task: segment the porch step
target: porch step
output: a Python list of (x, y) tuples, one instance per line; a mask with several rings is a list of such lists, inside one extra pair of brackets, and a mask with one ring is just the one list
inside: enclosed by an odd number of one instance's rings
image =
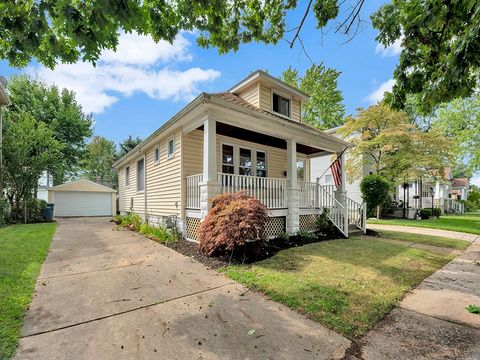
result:
[(357, 227), (357, 226), (353, 224), (349, 224), (348, 229), (348, 233), (349, 237), (354, 236), (356, 236), (363, 235), (363, 231)]

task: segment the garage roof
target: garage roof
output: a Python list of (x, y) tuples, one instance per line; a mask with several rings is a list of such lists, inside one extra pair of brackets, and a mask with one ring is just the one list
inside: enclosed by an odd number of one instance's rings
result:
[(111, 188), (105, 186), (86, 179), (82, 179), (74, 181), (55, 186), (49, 189), (49, 191), (77, 191), (82, 192), (80, 191), (87, 192), (109, 192), (116, 193), (117, 191)]

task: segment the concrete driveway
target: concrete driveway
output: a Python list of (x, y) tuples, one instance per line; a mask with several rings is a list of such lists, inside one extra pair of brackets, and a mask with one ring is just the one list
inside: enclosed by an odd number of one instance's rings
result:
[(291, 359), (333, 359), (342, 357), (350, 342), (341, 336), (275, 302), (270, 301), (198, 263), (163, 246), (127, 230), (119, 230), (105, 218), (60, 219), (47, 259), (39, 276), (34, 297), (26, 316), (16, 359)]

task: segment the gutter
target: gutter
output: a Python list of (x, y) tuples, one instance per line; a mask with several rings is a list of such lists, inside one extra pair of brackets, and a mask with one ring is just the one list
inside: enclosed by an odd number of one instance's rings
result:
[(143, 147), (149, 144), (149, 142), (159, 135), (183, 116), (187, 114), (199, 105), (210, 99), (210, 96), (206, 93), (202, 93), (178, 112), (171, 118), (139, 144), (118, 160), (111, 166), (116, 170), (125, 162), (130, 159), (133, 155), (142, 151)]

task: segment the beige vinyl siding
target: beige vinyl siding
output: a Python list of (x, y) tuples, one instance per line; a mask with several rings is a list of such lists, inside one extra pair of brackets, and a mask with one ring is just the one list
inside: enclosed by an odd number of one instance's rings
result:
[[(263, 145), (228, 137), (227, 136), (217, 135), (217, 171), (221, 173), (221, 147), (223, 143), (231, 144), (261, 151), (266, 151), (267, 155), (267, 176), (274, 178), (285, 178), (284, 173), (287, 167), (286, 165), (287, 155), (286, 150)], [(184, 136), (183, 164), (184, 168), (184, 176), (199, 174), (203, 172), (203, 131), (195, 130)], [(309, 175), (309, 161), (306, 161), (306, 174)], [(296, 154), (300, 158), (306, 158), (300, 154)]]
[[(181, 162), (182, 136), (180, 128), (174, 135), (174, 156), (168, 159), (167, 152), (168, 141), (171, 135), (164, 138), (158, 143), (152, 144), (146, 152), (146, 180), (147, 202), (147, 209), (148, 215), (160, 216), (181, 215), (181, 185), (182, 181), (181, 168)], [(160, 159), (158, 163), (154, 163), (154, 150), (159, 146), (160, 152)]]
[(239, 96), (248, 102), (257, 107), (259, 107), (259, 87), (258, 83), (253, 85), (244, 91), (238, 93), (238, 97)]
[(292, 120), (300, 122), (301, 120), (301, 105), (300, 101), (293, 99), (292, 98), (291, 111), (291, 116)]
[[(127, 165), (120, 168), (118, 173), (119, 189), (119, 211), (124, 212), (128, 212), (132, 211), (138, 213), (143, 214), (144, 210), (144, 192), (137, 192), (137, 161), (143, 156), (139, 156), (139, 157), (129, 163), (130, 169), (130, 174), (129, 185), (127, 188), (125, 185), (125, 170)], [(130, 208), (131, 203), (131, 199), (133, 199), (133, 209)]]
[[(260, 84), (259, 100), (259, 107), (263, 110), (270, 111), (268, 112), (273, 112), (272, 105), (272, 89), (264, 85)], [(301, 102), (295, 99), (291, 99), (291, 119), (300, 122), (301, 120)], [(277, 92), (282, 95), (281, 91)]]

